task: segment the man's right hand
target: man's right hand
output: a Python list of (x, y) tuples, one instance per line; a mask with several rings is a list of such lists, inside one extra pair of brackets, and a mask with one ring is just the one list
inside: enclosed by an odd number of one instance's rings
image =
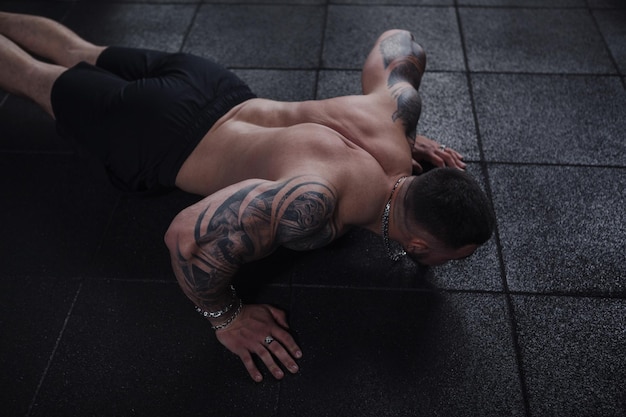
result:
[(413, 165), (413, 169), (414, 173), (418, 174), (423, 172), (423, 168), (420, 162), (426, 162), (436, 167), (450, 167), (462, 170), (466, 169), (466, 164), (462, 161), (463, 157), (455, 150), (441, 145), (437, 142), (423, 136), (417, 135), (412, 151)]
[[(216, 331), (217, 339), (227, 348), (241, 359), (252, 379), (257, 382), (261, 382), (263, 378), (261, 373), (254, 363), (253, 354), (258, 356), (276, 379), (281, 379), (285, 376), (279, 364), (283, 365), (289, 372), (294, 373), (298, 372), (299, 368), (294, 359), (302, 358), (302, 352), (289, 332), (285, 314), (282, 310), (269, 305), (244, 305), (240, 314), (228, 327)], [(267, 337), (274, 340), (266, 344)]]

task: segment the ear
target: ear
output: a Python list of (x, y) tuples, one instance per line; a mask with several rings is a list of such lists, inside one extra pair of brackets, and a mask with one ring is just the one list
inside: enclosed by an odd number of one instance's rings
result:
[(423, 239), (419, 238), (413, 238), (408, 246), (408, 250), (411, 252), (418, 254), (423, 254), (427, 253), (430, 249), (430, 247), (428, 243)]

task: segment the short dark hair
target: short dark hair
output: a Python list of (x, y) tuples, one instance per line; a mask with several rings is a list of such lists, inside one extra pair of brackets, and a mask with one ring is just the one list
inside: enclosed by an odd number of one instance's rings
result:
[(489, 240), (495, 227), (495, 218), (490, 201), (476, 180), (466, 172), (453, 168), (435, 168), (417, 177), (412, 183), (406, 195), (406, 203), (410, 218), (449, 248), (456, 249), (470, 244), (481, 245)]

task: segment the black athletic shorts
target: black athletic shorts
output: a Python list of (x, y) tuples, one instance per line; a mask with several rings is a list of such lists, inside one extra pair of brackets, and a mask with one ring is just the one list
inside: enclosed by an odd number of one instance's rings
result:
[(211, 60), (183, 53), (168, 53), (119, 47), (108, 47), (99, 57), (95, 67), (83, 62), (64, 72), (54, 83), (51, 94), (51, 100), (59, 134), (85, 146), (103, 162), (113, 184), (124, 191), (142, 192), (174, 187), (176, 175), (186, 159), (213, 124), (236, 105), (255, 96), (246, 84), (231, 72)]

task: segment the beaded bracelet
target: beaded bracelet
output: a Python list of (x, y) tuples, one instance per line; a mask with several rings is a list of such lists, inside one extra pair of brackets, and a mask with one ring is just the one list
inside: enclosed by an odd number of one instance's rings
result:
[(224, 308), (220, 310), (212, 312), (203, 310), (199, 306), (195, 306), (195, 310), (200, 314), (206, 318), (218, 318), (220, 317), (232, 309), (237, 299), (237, 298), (234, 286), (231, 285), (232, 298), (232, 302)]

